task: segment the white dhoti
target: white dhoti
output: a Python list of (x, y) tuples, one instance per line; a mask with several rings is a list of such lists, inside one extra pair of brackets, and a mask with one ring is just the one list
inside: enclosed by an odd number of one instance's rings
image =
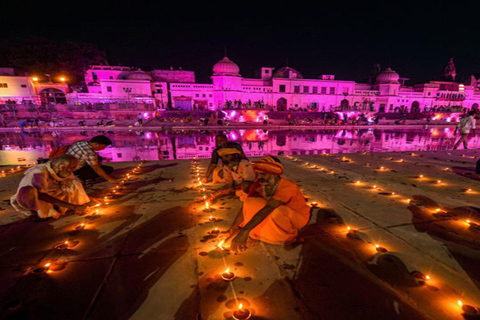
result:
[(30, 215), (36, 212), (40, 218), (44, 218), (53, 217), (57, 218), (68, 209), (64, 207), (54, 208), (53, 204), (43, 201), (39, 199), (39, 193), (45, 193), (52, 197), (62, 201), (77, 205), (81, 205), (89, 202), (90, 198), (86, 193), (80, 180), (76, 178), (72, 175), (66, 178), (62, 178), (57, 175), (50, 166), (50, 161), (45, 164), (38, 165), (26, 171), (25, 176), (21, 181), (16, 194), (10, 198), (10, 202), (16, 211)]

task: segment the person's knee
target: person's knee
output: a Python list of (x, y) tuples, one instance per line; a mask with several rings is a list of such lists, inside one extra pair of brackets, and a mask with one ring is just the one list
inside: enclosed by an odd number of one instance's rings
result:
[(105, 172), (105, 173), (109, 174), (113, 173), (114, 169), (114, 168), (110, 166), (106, 166), (102, 165), (101, 167)]
[(18, 197), (22, 199), (30, 199), (37, 198), (38, 196), (38, 191), (35, 187), (31, 186), (26, 186), (24, 187), (23, 187), (19, 190)]

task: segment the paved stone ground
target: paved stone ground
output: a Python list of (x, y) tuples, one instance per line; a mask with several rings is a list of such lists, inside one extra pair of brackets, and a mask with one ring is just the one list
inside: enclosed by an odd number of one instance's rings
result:
[[(299, 184), (310, 202), (316, 202), (310, 223), (301, 232), (304, 243), (285, 247), (260, 244), (239, 255), (217, 247), (224, 236), (209, 233), (216, 228), (226, 231), (241, 203), (230, 197), (222, 198), (207, 211), (201, 198), (203, 194), (197, 184), (194, 164), (190, 161), (169, 161), (147, 162), (124, 188), (114, 195), (109, 183), (97, 183), (87, 190), (94, 196), (110, 198), (109, 206), (99, 206), (99, 216), (67, 216), (55, 221), (34, 222), (13, 211), (8, 202), (22, 176), (21, 172), (10, 173), (0, 179), (0, 319), (232, 319), (232, 313), (240, 302), (253, 313), (253, 319), (468, 319), (457, 304), (459, 298), (466, 304), (480, 307), (480, 227), (466, 223), (467, 219), (480, 223), (480, 182), (474, 172), (477, 150), (447, 152), (383, 153), (316, 156), (282, 157), (286, 176)], [(119, 178), (132, 170), (137, 163), (114, 163)], [(225, 282), (220, 276), (228, 266), (237, 276), (232, 282)], [(67, 240), (76, 245), (64, 250), (56, 250), (52, 247)], [(44, 274), (31, 271), (51, 262), (50, 270)], [(427, 281), (411, 275), (415, 270), (431, 277)], [(200, 170), (205, 170), (208, 160), (199, 160)], [(86, 223), (85, 230), (74, 230), (80, 223)], [(377, 244), (388, 252), (376, 251)], [(206, 185), (207, 191), (219, 186)]]

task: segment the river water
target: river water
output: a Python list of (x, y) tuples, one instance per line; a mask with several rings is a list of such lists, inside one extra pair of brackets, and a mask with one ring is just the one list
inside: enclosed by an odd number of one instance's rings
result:
[[(200, 158), (209, 158), (215, 145), (214, 138), (216, 131), (195, 131), (191, 130), (169, 131), (138, 131), (125, 129), (125, 131), (52, 131), (16, 132), (0, 133), (1, 148), (0, 153), (0, 165), (17, 165), (34, 163), (39, 158), (47, 158), (50, 151), (62, 145), (68, 145), (80, 140), (88, 140), (95, 135), (104, 134), (113, 141), (113, 145), (99, 153), (108, 161), (166, 160)], [(453, 128), (437, 128), (410, 130), (398, 130), (393, 129), (368, 129), (346, 130), (340, 129), (318, 130), (233, 130), (225, 131), (230, 140), (240, 142), (247, 156), (252, 157), (283, 154), (292, 155), (336, 153), (433, 150), (445, 150), (452, 149), (455, 141), (458, 137), (453, 136)], [(471, 135), (469, 139), (469, 149), (480, 148), (480, 137)]]

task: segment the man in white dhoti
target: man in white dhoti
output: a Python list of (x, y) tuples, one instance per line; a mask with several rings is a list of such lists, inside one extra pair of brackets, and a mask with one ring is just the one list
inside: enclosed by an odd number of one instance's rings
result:
[(20, 182), (17, 192), (10, 200), (11, 205), (19, 212), (43, 218), (47, 218), (51, 217), (58, 218), (68, 210), (72, 210), (80, 214), (85, 213), (88, 207), (95, 204), (86, 193), (80, 180), (73, 175), (78, 163), (78, 159), (71, 155), (65, 154), (45, 163), (40, 164), (27, 170), (24, 177)]

